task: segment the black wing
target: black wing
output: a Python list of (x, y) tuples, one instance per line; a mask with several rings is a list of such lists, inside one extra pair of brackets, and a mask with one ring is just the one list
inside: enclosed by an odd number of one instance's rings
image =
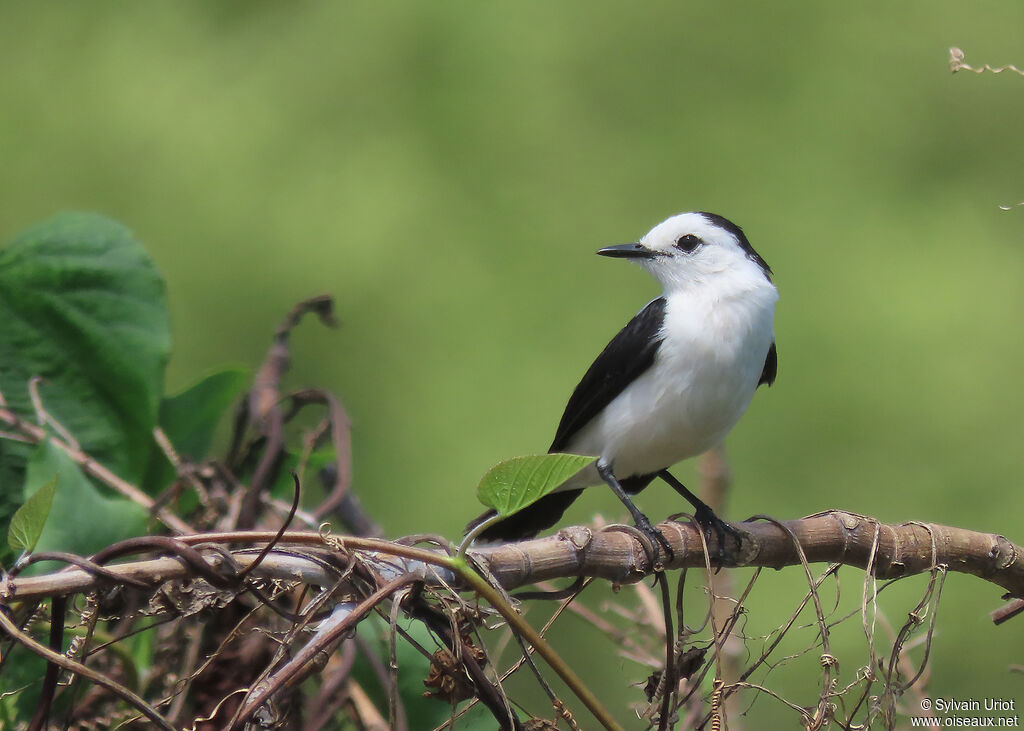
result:
[(778, 365), (776, 343), (773, 341), (767, 354), (762, 373), (759, 380), (758, 385), (766, 384), (770, 387), (774, 382), (776, 378)]
[(632, 319), (609, 343), (589, 368), (569, 399), (549, 451), (554, 452), (563, 451), (573, 436), (626, 388), (634, 380), (651, 366), (663, 336), (661, 332), (667, 302), (662, 296), (651, 302)]

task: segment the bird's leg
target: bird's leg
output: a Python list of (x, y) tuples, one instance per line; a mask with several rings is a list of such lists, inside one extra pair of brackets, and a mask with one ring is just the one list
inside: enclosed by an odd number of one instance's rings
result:
[(742, 540), (742, 533), (718, 517), (710, 507), (691, 492), (676, 478), (665, 469), (657, 474), (694, 507), (694, 519), (704, 528), (706, 538), (710, 539), (710, 533), (712, 529), (718, 539), (718, 557), (720, 565), (724, 563), (725, 553), (725, 547), (724, 538), (727, 533), (736, 539), (739, 544)]
[[(596, 464), (598, 472), (601, 477), (625, 506), (630, 513), (637, 528), (651, 539), (655, 547), (659, 545), (664, 548), (670, 560), (674, 557), (674, 553), (668, 541), (651, 523), (645, 514), (640, 511), (626, 493), (613, 473), (611, 464), (600, 458)], [(657, 555), (648, 557), (653, 566), (657, 563)]]

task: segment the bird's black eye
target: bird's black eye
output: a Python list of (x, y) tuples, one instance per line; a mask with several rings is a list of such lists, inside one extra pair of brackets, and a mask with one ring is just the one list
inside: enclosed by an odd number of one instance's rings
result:
[(674, 243), (675, 247), (686, 253), (692, 252), (703, 243), (701, 239), (695, 235), (691, 234), (683, 235)]

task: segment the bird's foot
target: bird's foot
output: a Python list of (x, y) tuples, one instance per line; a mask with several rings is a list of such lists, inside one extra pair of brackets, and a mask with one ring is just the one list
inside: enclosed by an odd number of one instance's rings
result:
[(660, 561), (660, 553), (659, 546), (665, 550), (670, 562), (674, 557), (674, 553), (668, 541), (650, 522), (646, 515), (639, 510), (629, 497), (614, 474), (610, 463), (601, 458), (595, 465), (599, 474), (613, 492), (627, 508), (634, 521), (636, 527), (649, 541), (644, 543), (644, 549), (650, 564), (656, 572), (663, 570), (663, 565)]
[(657, 571), (663, 567), (660, 558), (661, 549), (663, 549), (670, 562), (674, 559), (674, 553), (669, 542), (661, 532), (654, 527), (645, 515), (640, 514), (635, 517), (636, 528), (649, 539), (649, 544), (643, 543), (644, 549), (651, 566)]
[(731, 559), (729, 563), (735, 563), (734, 557), (727, 556), (725, 536), (729, 534), (735, 540), (738, 546), (742, 545), (743, 533), (718, 517), (708, 505), (703, 504), (694, 510), (694, 518), (703, 530), (705, 541), (710, 545), (712, 541), (712, 533), (715, 537), (717, 548), (716, 554), (717, 562), (716, 573), (725, 566), (727, 557)]

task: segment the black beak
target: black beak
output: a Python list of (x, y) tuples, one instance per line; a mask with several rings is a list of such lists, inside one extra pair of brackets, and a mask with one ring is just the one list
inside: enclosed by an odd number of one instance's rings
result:
[(602, 248), (595, 253), (600, 255), (617, 258), (654, 258), (658, 254), (639, 243), (631, 243), (629, 244), (615, 245)]

